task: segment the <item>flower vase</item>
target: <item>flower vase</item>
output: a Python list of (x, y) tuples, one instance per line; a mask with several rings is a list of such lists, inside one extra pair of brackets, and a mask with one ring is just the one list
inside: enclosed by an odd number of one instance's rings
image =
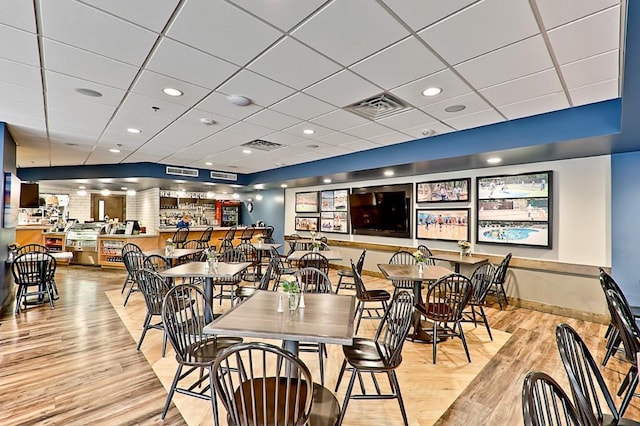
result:
[(166, 245), (165, 250), (165, 255), (168, 256), (172, 256), (174, 253), (174, 245), (170, 244), (171, 245)]
[(214, 271), (217, 269), (217, 265), (216, 258), (214, 257), (207, 259), (207, 266), (209, 270)]
[(468, 256), (469, 249), (463, 248), (460, 251), (460, 257)]
[(424, 262), (418, 262), (417, 266), (418, 272), (419, 274), (423, 274), (424, 270)]
[(288, 293), (288, 297), (289, 309), (291, 311), (295, 311), (298, 307), (300, 299), (300, 293)]

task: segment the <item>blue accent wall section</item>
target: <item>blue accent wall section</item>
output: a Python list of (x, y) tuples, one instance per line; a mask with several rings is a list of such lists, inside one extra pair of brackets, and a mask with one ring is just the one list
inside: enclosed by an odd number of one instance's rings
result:
[(285, 217), (284, 212), (284, 190), (269, 190), (259, 192), (264, 197), (261, 201), (253, 199), (254, 208), (253, 212), (249, 213), (246, 207), (246, 201), (241, 205), (241, 222), (245, 225), (254, 224), (261, 219), (267, 225), (271, 225), (275, 227), (274, 236), (275, 241), (282, 242), (284, 239)]
[[(5, 310), (9, 310), (11, 303), (14, 299), (14, 289), (13, 280), (11, 276), (10, 266), (6, 262), (8, 255), (8, 245), (16, 240), (16, 232), (15, 228), (3, 228), (0, 231), (0, 316)], [(2, 155), (1, 161), (3, 166), (1, 178), (1, 205), (0, 214), (4, 215), (4, 173), (16, 174), (16, 145), (5, 124), (0, 121), (0, 155)]]
[(640, 152), (618, 154), (611, 156), (611, 216), (612, 276), (621, 287), (631, 305), (640, 305), (640, 222), (638, 218), (640, 210), (640, 191), (637, 186), (640, 181)]

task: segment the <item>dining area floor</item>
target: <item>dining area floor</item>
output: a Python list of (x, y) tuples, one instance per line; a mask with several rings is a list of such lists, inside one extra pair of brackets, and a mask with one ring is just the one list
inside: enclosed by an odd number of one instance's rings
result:
[[(173, 351), (168, 347), (166, 357), (161, 357), (162, 333), (152, 329), (146, 336), (140, 352), (135, 351), (145, 315), (145, 305), (141, 293), (134, 293), (125, 308), (120, 290), (126, 273), (122, 270), (67, 266), (58, 268), (56, 280), (60, 296), (52, 310), (47, 305), (32, 307), (15, 317), (11, 308), (0, 320), (0, 398), (0, 425), (40, 424), (163, 425), (212, 425), (211, 407), (208, 402), (176, 394), (164, 423), (160, 416), (176, 366)], [(555, 344), (555, 326), (562, 322), (570, 323), (581, 335), (598, 361), (605, 352), (603, 336), (607, 326), (511, 306), (501, 311), (495, 303), (486, 309), (494, 338), (491, 342), (483, 326), (464, 325), (473, 362), (468, 363), (459, 339), (439, 343), (437, 365), (432, 364), (431, 345), (408, 341), (403, 348), (403, 362), (397, 371), (410, 425), (447, 425), (522, 424), (521, 392), (524, 376), (531, 370), (546, 371), (566, 389), (570, 388)], [(397, 401), (350, 401), (343, 425), (392, 425), (403, 424)], [(328, 344), (328, 358), (325, 364), (326, 386), (333, 391), (343, 358), (342, 347)], [(628, 369), (626, 362), (616, 357), (602, 370), (610, 389), (617, 389)], [(318, 377), (318, 354), (304, 353), (300, 355), (314, 377)], [(393, 289), (389, 280), (364, 275), (366, 287)], [(363, 320), (358, 335), (372, 337), (379, 321)], [(640, 420), (640, 402), (635, 397), (625, 416)], [(220, 313), (230, 308), (228, 300), (219, 305), (216, 300), (213, 312)], [(335, 395), (341, 403), (345, 393), (345, 381)], [(329, 275), (334, 286), (338, 279), (335, 269)], [(364, 375), (367, 390), (375, 391)]]

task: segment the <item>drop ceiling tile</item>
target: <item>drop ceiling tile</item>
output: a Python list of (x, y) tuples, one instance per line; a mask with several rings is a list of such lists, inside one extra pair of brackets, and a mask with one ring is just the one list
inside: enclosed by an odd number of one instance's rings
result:
[[(67, 119), (60, 120), (54, 119), (48, 119), (48, 127), (50, 132), (64, 134), (71, 136), (70, 140), (76, 143), (76, 137), (79, 136), (86, 138), (91, 145), (95, 144), (99, 138), (106, 125), (106, 122), (99, 123), (99, 120), (94, 120), (81, 123), (71, 121)], [(54, 115), (61, 115), (60, 112)]]
[[(413, 106), (420, 107), (441, 102), (447, 99), (453, 98), (470, 92), (471, 88), (451, 70), (447, 69), (408, 84), (397, 88), (391, 91), (392, 94), (399, 97)], [(424, 97), (421, 92), (430, 87), (437, 87), (442, 89), (442, 94), (431, 97)]]
[(98, 140), (95, 137), (89, 136), (79, 136), (77, 137), (72, 134), (59, 131), (54, 129), (50, 129), (50, 140), (52, 144), (60, 144), (77, 148), (81, 150), (91, 150)]
[(239, 122), (234, 125), (222, 130), (219, 134), (228, 138), (236, 141), (236, 145), (240, 145), (253, 140), (262, 138), (272, 133), (272, 130), (265, 127), (260, 126), (245, 122)]
[(338, 71), (340, 66), (312, 50), (290, 37), (286, 37), (250, 64), (248, 68), (271, 79), (296, 89), (300, 90)]
[(167, 155), (153, 150), (149, 151), (136, 151), (132, 153), (122, 160), (122, 163), (127, 163), (150, 162), (163, 162), (163, 161)]
[(367, 139), (388, 134), (395, 132), (394, 131), (386, 127), (376, 123), (372, 122), (365, 124), (350, 128), (344, 130), (344, 133), (350, 134), (362, 138)]
[(177, 121), (171, 124), (143, 145), (146, 149), (149, 146), (159, 147), (159, 146), (168, 148), (175, 150), (177, 143), (181, 147), (187, 147), (219, 131), (211, 128), (214, 126), (208, 126), (185, 123)]
[(300, 142), (305, 139), (297, 135), (293, 135), (283, 131), (275, 132), (268, 135), (262, 138), (270, 142), (277, 143), (283, 145), (293, 145)]
[(232, 0), (232, 2), (254, 14), (284, 31), (288, 31), (308, 16), (323, 4), (327, 0), (308, 0), (304, 1), (292, 0), (280, 0), (276, 2), (265, 0)]
[(24, 87), (4, 82), (0, 82), (0, 96), (3, 102), (1, 106), (10, 111), (13, 105), (33, 106), (42, 110), (44, 109), (44, 102), (42, 90)]
[(42, 91), (42, 86), (41, 73), (38, 67), (31, 66), (17, 62), (3, 59), (0, 59), (0, 81), (1, 81)]
[(516, 79), (480, 90), (481, 94), (487, 98), (494, 106), (500, 106), (523, 101), (528, 99), (562, 91), (563, 89), (555, 67), (547, 70)]
[[(166, 117), (124, 110), (119, 110), (111, 122), (105, 134), (106, 138), (119, 141), (125, 146), (139, 146), (151, 138), (171, 123), (171, 119)], [(139, 129), (143, 132), (139, 134), (134, 134), (127, 132), (127, 128), (134, 128)]]
[(143, 95), (137, 93), (129, 92), (126, 97), (120, 108), (124, 110), (159, 116), (173, 120), (177, 118), (188, 110), (189, 106), (173, 102), (170, 102), (174, 99), (166, 97), (170, 99), (165, 100)]
[(446, 120), (446, 123), (450, 126), (459, 130), (469, 129), (500, 122), (505, 121), (503, 117), (493, 109), (488, 109), (490, 110), (479, 111), (466, 115), (456, 117)]
[(163, 29), (173, 12), (180, 2), (179, 0), (173, 0), (158, 2), (155, 0), (137, 0), (134, 2), (127, 0), (111, 0), (107, 2), (100, 0), (80, 0), (83, 2), (137, 24), (158, 33)]
[(500, 107), (499, 110), (510, 120), (535, 115), (558, 110), (568, 108), (569, 104), (564, 93), (557, 93), (531, 99), (521, 102)]
[[(219, 153), (231, 148), (236, 147), (248, 141), (246, 138), (238, 138), (237, 136), (232, 138), (224, 132), (219, 132), (190, 147), (189, 150), (193, 149), (200, 153), (202, 157), (215, 153)], [(216, 154), (216, 159), (218, 160)]]
[(32, 66), (40, 67), (40, 60), (37, 39), (36, 35), (25, 31), (16, 29), (0, 24), (0, 57)]
[(121, 149), (121, 153), (113, 153), (109, 151), (109, 147), (105, 147), (97, 146), (87, 157), (85, 164), (95, 164), (114, 163), (118, 163), (127, 156), (130, 152), (125, 149)]
[[(51, 166), (57, 166), (68, 165), (70, 161), (74, 164), (85, 164), (85, 163), (91, 152), (92, 151), (79, 150), (78, 147), (61, 146), (57, 145), (52, 145), (52, 149), (51, 162)], [(103, 163), (105, 162), (103, 157)]]
[(31, 111), (31, 113), (27, 115), (23, 115), (9, 112), (0, 111), (0, 121), (7, 123), (10, 131), (17, 142), (20, 142), (18, 137), (14, 133), (16, 129), (22, 128), (32, 130), (36, 133), (44, 135), (46, 138), (46, 127), (43, 110), (39, 111)]
[[(183, 123), (194, 126), (202, 127), (209, 130), (212, 133), (217, 132), (235, 123), (235, 119), (218, 114), (214, 114), (203, 110), (192, 108), (179, 118), (177, 121)], [(201, 120), (203, 119), (212, 119), (216, 122), (212, 125), (205, 125)]]
[(21, 0), (4, 0), (0, 2), (0, 23), (15, 27), (32, 33), (36, 32), (35, 16), (33, 2)]
[(351, 70), (376, 84), (386, 88), (393, 88), (446, 68), (443, 62), (439, 59), (417, 39), (411, 36), (382, 51), (377, 53), (350, 67)]
[(393, 145), (401, 143), (406, 142), (413, 139), (412, 137), (405, 134), (401, 132), (395, 132), (389, 134), (370, 138), (370, 141), (383, 146), (389, 145)]
[(335, 110), (335, 107), (329, 104), (316, 99), (303, 93), (297, 93), (272, 106), (271, 109), (305, 120), (309, 120), (331, 111)]
[(414, 128), (402, 130), (404, 131), (402, 132), (411, 136), (415, 139), (421, 139), (427, 137), (439, 135), (449, 133), (455, 130), (451, 127), (446, 125), (440, 122), (429, 123), (428, 127), (422, 126), (418, 126)]
[(363, 140), (355, 136), (340, 132), (333, 132), (328, 134), (320, 136), (314, 139), (324, 142), (328, 143), (332, 145), (340, 146), (348, 144)]
[[(482, 98), (475, 93), (471, 92), (461, 96), (447, 100), (421, 108), (423, 111), (436, 118), (443, 121), (448, 124), (452, 117), (453, 118), (463, 116), (486, 110), (490, 108), (490, 105), (485, 102)], [(448, 112), (444, 109), (454, 105), (463, 105), (466, 107), (462, 110), (457, 112)]]
[(122, 89), (127, 90), (138, 71), (138, 68), (115, 60), (48, 39), (44, 39), (43, 43), (44, 61), (45, 67), (49, 70), (65, 74), (86, 80)]
[(73, 97), (62, 96), (57, 94), (49, 94), (47, 97), (48, 117), (52, 120), (74, 122), (78, 121), (85, 122), (89, 121), (93, 125), (102, 125), (103, 128), (117, 109), (112, 106), (95, 102), (91, 102), (89, 97), (86, 101), (77, 99)]
[(358, 151), (362, 151), (380, 147), (381, 146), (377, 144), (369, 141), (364, 140), (360, 140), (358, 141), (352, 142), (341, 145), (342, 147), (350, 150), (355, 152)]
[(606, 10), (557, 28), (548, 32), (549, 39), (559, 64), (562, 65), (619, 48), (620, 35), (620, 7), (614, 7)]
[[(51, 166), (49, 156), (42, 156), (42, 150), (46, 147), (48, 150), (48, 144), (43, 146), (26, 146), (22, 145), (17, 151), (17, 158), (16, 165), (19, 167), (47, 167)], [(75, 164), (82, 164), (80, 162)]]
[(447, 61), (453, 65), (483, 54), (531, 36), (539, 32), (535, 18), (527, 1), (501, 0), (486, 0), (477, 3), (417, 33)]
[[(88, 101), (102, 103), (109, 105), (116, 106), (120, 104), (126, 92), (123, 90), (84, 80), (50, 71), (46, 71), (45, 76), (47, 89), (47, 93), (52, 93), (75, 98), (81, 101)], [(90, 97), (79, 94), (74, 90), (78, 88), (83, 88), (97, 91), (103, 95), (99, 97)]]
[(274, 130), (278, 130), (284, 128), (300, 123), (300, 119), (295, 118), (269, 109), (265, 109), (245, 119), (244, 121), (264, 127)]
[(295, 90), (270, 79), (245, 69), (243, 69), (217, 89), (217, 91), (226, 95), (239, 94), (244, 94), (251, 99), (253, 103), (261, 106), (266, 107), (293, 94)]
[(618, 58), (619, 54), (617, 50), (616, 50), (561, 66), (561, 72), (569, 89), (580, 87), (616, 78), (619, 76)]
[(563, 1), (551, 0), (536, 0), (544, 25), (546, 29), (551, 29), (569, 22), (602, 10), (614, 5), (620, 4), (620, 0), (567, 0)]
[(155, 72), (213, 90), (226, 80), (238, 70), (238, 66), (168, 38), (164, 36), (145, 67)]
[(246, 106), (238, 106), (230, 102), (227, 98), (227, 96), (218, 92), (213, 92), (196, 105), (198, 109), (240, 120), (245, 118), (264, 109), (260, 106), (253, 104)]
[(432, 117), (417, 109), (412, 109), (412, 110), (391, 116), (377, 121), (378, 123), (395, 130), (402, 131), (405, 129), (413, 128), (419, 126), (423, 126), (428, 127), (429, 124), (436, 122)]
[(46, 37), (137, 66), (142, 64), (157, 38), (157, 34), (75, 1), (67, 0), (62, 0), (54, 2), (46, 1), (40, 3), (42, 11), (42, 34)]
[[(170, 102), (177, 103), (188, 106), (192, 106), (201, 99), (205, 97), (210, 91), (204, 88), (190, 84), (186, 82), (147, 70), (144, 70), (131, 90), (135, 93), (169, 101)], [(175, 97), (169, 96), (163, 93), (163, 88), (174, 88), (183, 92), (182, 96)]]
[(417, 1), (395, 0), (385, 0), (386, 4), (404, 21), (413, 29), (417, 31), (426, 27), (469, 5), (477, 0), (459, 0), (437, 1)]
[(454, 67), (470, 84), (478, 89), (484, 88), (531, 74), (553, 67), (553, 63), (542, 37), (538, 35), (521, 41), (472, 59)]
[(167, 36), (226, 60), (238, 65), (244, 65), (282, 36), (282, 33), (245, 12), (230, 4), (221, 1), (193, 0), (186, 3), (167, 32)]
[[(301, 122), (297, 124), (284, 129), (284, 132), (299, 136), (306, 139), (314, 139), (333, 133), (331, 129), (308, 122)], [(311, 135), (307, 135), (302, 132), (307, 129), (315, 130), (315, 133)]]
[(574, 106), (578, 106), (601, 101), (603, 100), (612, 99), (619, 97), (619, 83), (617, 78), (586, 86), (580, 87), (570, 90), (570, 95)]
[(347, 111), (340, 109), (338, 109), (310, 120), (311, 122), (336, 130), (341, 130), (369, 122), (369, 120)]
[[(292, 35), (304, 43), (347, 66), (352, 64), (379, 50), (392, 44), (409, 35), (407, 30), (378, 4), (365, 0), (333, 1), (300, 27), (293, 31)], [(367, 12), (363, 13), (364, 8)]]
[(344, 107), (359, 102), (382, 92), (383, 90), (358, 76), (352, 72), (347, 70), (343, 70), (323, 80), (304, 90), (304, 92), (324, 101), (340, 107)]

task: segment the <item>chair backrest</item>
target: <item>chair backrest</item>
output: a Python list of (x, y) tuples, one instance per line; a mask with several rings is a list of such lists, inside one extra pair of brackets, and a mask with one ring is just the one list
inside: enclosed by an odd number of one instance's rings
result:
[(151, 315), (161, 315), (163, 301), (165, 296), (171, 287), (165, 278), (159, 275), (157, 272), (150, 269), (143, 268), (137, 272), (138, 285), (144, 297), (148, 313)]
[(246, 256), (243, 250), (239, 250), (237, 247), (226, 251), (221, 255), (221, 261), (228, 263), (235, 263), (246, 262)]
[(132, 251), (142, 253), (142, 249), (137, 245), (133, 243), (126, 243), (122, 248), (121, 250), (123, 258), (125, 254)]
[(359, 274), (362, 274), (362, 272), (366, 255), (367, 250), (365, 247), (362, 252), (356, 264), (356, 269)]
[(402, 348), (412, 322), (414, 310), (414, 296), (412, 292), (402, 290), (396, 293), (391, 303), (385, 312), (374, 337), (383, 360), (387, 367), (394, 368), (400, 364), (402, 359), (401, 354)]
[(473, 287), (471, 302), (478, 305), (484, 304), (488, 291), (489, 291), (494, 280), (496, 269), (491, 263), (485, 263), (476, 268), (470, 277)]
[(271, 225), (267, 225), (265, 228), (265, 239), (273, 239), (274, 228), (275, 227)]
[(430, 265), (435, 265), (435, 260), (431, 259), (432, 253), (430, 249), (425, 245), (420, 245), (417, 247), (417, 251), (418, 251), (423, 254), (423, 255), (426, 259), (424, 263)]
[(149, 269), (158, 272), (164, 271), (170, 268), (171, 266), (168, 260), (163, 256), (157, 254), (153, 254), (145, 257), (143, 266), (145, 269)]
[(203, 242), (204, 243), (208, 246), (210, 240), (214, 229), (212, 226), (208, 226), (203, 232), (199, 239), (199, 241)]
[(253, 225), (249, 225), (251, 226), (247, 226), (243, 231), (240, 238), (244, 240), (247, 239), (251, 239), (255, 231), (255, 226)]
[(569, 425), (574, 425), (578, 426), (583, 425), (575, 408), (566, 392), (560, 387), (556, 381), (545, 373), (539, 372), (531, 372), (525, 378), (523, 384), (522, 399), (522, 403), (524, 422), (525, 426)]
[(326, 242), (320, 241), (319, 240), (318, 245), (319, 243), (318, 250), (323, 251), (329, 251), (330, 249), (330, 248)]
[(43, 283), (53, 281), (57, 264), (56, 259), (47, 252), (28, 252), (15, 257), (11, 266), (11, 270), (16, 284), (29, 285), (39, 285)]
[(264, 343), (253, 342), (234, 345), (224, 350), (217, 358), (213, 366), (215, 392), (220, 398), (228, 413), (230, 424), (239, 425), (303, 425), (308, 423), (312, 405), (313, 389), (313, 381), (308, 368), (299, 358), (290, 352), (272, 345)]
[[(407, 251), (398, 251), (392, 255), (389, 261), (390, 264), (404, 264), (413, 265), (417, 263), (417, 261), (413, 254)], [(409, 280), (392, 280), (393, 285), (398, 288), (409, 289), (413, 289), (414, 285), (413, 281)]]
[(606, 293), (613, 308), (615, 315), (615, 319), (616, 327), (619, 331), (619, 335), (624, 348), (625, 359), (637, 368), (637, 355), (640, 351), (640, 331), (622, 295), (609, 288)]
[(332, 286), (328, 275), (319, 269), (312, 267), (305, 267), (297, 270), (294, 274), (294, 276), (302, 291), (308, 293), (332, 293)]
[[(593, 357), (585, 343), (576, 331), (570, 325), (562, 323), (556, 327), (556, 340), (561, 359), (568, 376), (569, 381), (574, 398), (575, 406), (582, 420), (587, 424), (602, 424), (603, 414), (600, 398), (602, 396), (616, 422), (611, 424), (616, 424), (619, 417), (615, 404), (602, 375)], [(580, 395), (576, 399), (576, 394)]]
[(356, 288), (356, 295), (357, 299), (361, 301), (365, 301), (369, 300), (369, 297), (366, 288), (362, 279), (361, 274), (357, 269), (357, 266), (351, 260), (352, 275), (353, 275), (355, 290)]
[(143, 253), (135, 251), (130, 251), (123, 256), (123, 261), (128, 272), (130, 277), (137, 280), (137, 271), (143, 269), (145, 257)]
[(232, 250), (233, 248), (233, 240), (231, 239), (223, 239), (219, 247), (218, 253), (223, 253), (227, 251), (228, 250)]
[(181, 362), (189, 362), (193, 356), (193, 348), (198, 347), (202, 342), (212, 338), (202, 333), (205, 325), (205, 317), (212, 318), (212, 310), (201, 289), (191, 284), (173, 286), (164, 297), (161, 314), (164, 326), (168, 338), (176, 354), (176, 358)]
[(276, 261), (272, 260), (267, 264), (267, 267), (263, 274), (257, 287), (260, 290), (269, 290), (269, 285), (271, 281), (274, 268), (275, 262)]
[(173, 242), (179, 247), (177, 248), (182, 248), (182, 244), (184, 244), (187, 240), (189, 233), (189, 229), (187, 228), (181, 228), (176, 231), (173, 236)]
[(318, 238), (319, 241), (323, 243), (328, 245), (328, 238), (326, 236), (322, 236)]
[(298, 263), (298, 267), (301, 268), (312, 267), (320, 270), (326, 274), (328, 274), (329, 267), (329, 263), (326, 257), (319, 252), (311, 252), (305, 254), (299, 259)]
[(513, 253), (508, 253), (498, 266), (494, 278), (494, 283), (499, 284), (504, 284), (506, 277), (507, 270)]
[(250, 262), (254, 265), (256, 265), (258, 261), (258, 251), (249, 241), (245, 241), (235, 247), (235, 251), (236, 250), (243, 252), (245, 256), (246, 262)]
[(447, 322), (453, 322), (458, 321), (462, 318), (463, 312), (471, 297), (473, 286), (469, 278), (461, 274), (454, 273), (445, 276), (430, 284), (426, 295), (425, 304), (430, 317), (438, 321)]
[(26, 253), (38, 252), (43, 253), (49, 253), (49, 249), (45, 246), (40, 244), (33, 243), (29, 243), (31, 244), (26, 244), (20, 247), (16, 250), (14, 255), (16, 256), (16, 257)]
[(183, 243), (181, 248), (186, 249), (199, 249), (204, 248), (201, 241), (199, 240), (188, 240)]
[(227, 231), (224, 237), (223, 238), (224, 240), (228, 240), (233, 241), (234, 237), (235, 239), (235, 235), (237, 228), (237, 226), (236, 225), (232, 225)]

